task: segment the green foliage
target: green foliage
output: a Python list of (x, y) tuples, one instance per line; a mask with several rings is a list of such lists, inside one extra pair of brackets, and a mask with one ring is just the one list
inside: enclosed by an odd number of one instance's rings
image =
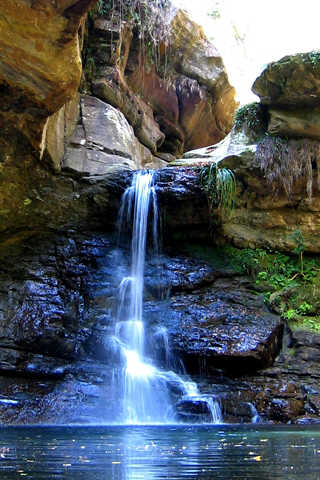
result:
[(223, 248), (223, 255), (227, 255), (233, 268), (240, 273), (250, 275), (268, 303), (295, 327), (304, 328), (320, 331), (320, 281), (320, 256), (309, 257), (304, 260), (304, 267), (302, 272), (300, 255), (304, 250), (304, 239), (300, 232), (295, 234), (297, 242), (297, 257), (277, 252), (268, 251), (261, 249), (238, 249), (230, 246)]
[(256, 102), (251, 103), (241, 107), (235, 112), (234, 121), (234, 126), (236, 130), (240, 130), (245, 123), (249, 129), (258, 134), (266, 131), (267, 123), (263, 108), (260, 103)]
[(293, 309), (289, 309), (284, 313), (284, 317), (288, 320), (290, 320), (297, 319), (297, 312)]
[(219, 247), (213, 248), (209, 246), (197, 245), (189, 245), (185, 250), (187, 254), (200, 258), (209, 263), (216, 269), (229, 270), (250, 276), (255, 286), (254, 289), (263, 295), (266, 301), (272, 309), (281, 314), (289, 323), (292, 328), (303, 328), (315, 331), (320, 331), (320, 256), (305, 257), (304, 272), (302, 276), (299, 257), (262, 249), (239, 249), (232, 246)]
[(303, 235), (299, 229), (293, 232), (290, 236), (291, 239), (295, 242), (296, 246), (294, 250), (293, 251), (299, 256), (300, 262), (300, 268), (301, 274), (304, 274), (303, 251), (304, 253), (305, 247), (305, 240)]
[(206, 193), (208, 200), (210, 211), (212, 211), (216, 208), (220, 209), (222, 215), (226, 217), (230, 215), (235, 205), (236, 193), (236, 182), (234, 174), (230, 169), (224, 168), (219, 168), (216, 163), (212, 163), (208, 166), (202, 167), (199, 173), (199, 180)]
[(320, 66), (320, 52), (319, 50), (315, 50), (310, 52), (307, 54), (308, 59), (314, 68), (319, 68)]
[(297, 317), (292, 320), (288, 319), (290, 321), (288, 321), (290, 328), (295, 329), (299, 329), (308, 330), (314, 332), (318, 334), (320, 333), (320, 318), (319, 316), (317, 317), (303, 317), (297, 318)]
[(113, 1), (111, 0), (99, 0), (96, 7), (97, 8), (97, 12), (99, 16), (104, 16), (109, 14), (111, 10), (113, 5)]

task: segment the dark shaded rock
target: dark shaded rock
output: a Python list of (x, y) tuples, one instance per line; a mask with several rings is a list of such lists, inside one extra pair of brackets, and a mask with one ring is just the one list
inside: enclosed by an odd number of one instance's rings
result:
[(293, 398), (286, 399), (280, 398), (276, 398), (272, 400), (269, 409), (268, 416), (273, 420), (274, 420), (286, 423), (299, 416), (304, 413), (304, 404), (302, 400)]
[[(11, 423), (97, 421), (101, 419), (119, 418), (119, 393), (111, 384), (111, 371), (115, 365), (114, 376), (123, 365), (120, 349), (109, 339), (114, 333), (115, 304), (120, 280), (128, 266), (128, 251), (113, 250), (113, 240), (103, 232), (80, 234), (74, 231), (62, 236), (55, 235), (28, 243), (22, 248), (13, 247), (1, 261), (0, 278), (0, 421)], [(254, 294), (249, 280), (220, 267), (187, 256), (175, 256), (162, 258), (161, 264), (150, 261), (146, 266), (146, 329), (153, 343), (145, 347), (167, 371), (171, 369), (183, 373), (183, 368), (172, 352), (184, 358), (188, 373), (201, 373), (200, 391), (208, 397), (218, 396), (223, 408), (225, 422), (253, 422), (255, 409), (264, 421), (292, 422), (304, 415), (317, 417), (319, 409), (318, 335), (295, 331), (285, 336), (288, 346), (274, 361), (282, 340), (280, 318), (269, 314), (261, 298)], [(173, 374), (168, 381), (167, 387), (174, 402), (186, 394), (182, 381)], [(199, 422), (200, 413), (181, 410), (181, 418)], [(158, 271), (160, 280), (158, 287), (154, 276)], [(256, 370), (273, 362), (273, 365), (263, 370)]]
[(320, 418), (306, 417), (301, 417), (297, 419), (295, 423), (299, 425), (309, 425), (320, 424)]
[(195, 423), (210, 422), (212, 419), (212, 414), (207, 400), (199, 398), (194, 398), (189, 398), (183, 399), (175, 405), (178, 420), (188, 423)]
[(164, 257), (158, 261), (156, 265), (149, 264), (146, 270), (145, 281), (145, 285), (148, 293), (150, 291), (153, 295), (163, 297), (165, 293), (170, 294), (183, 291), (190, 291), (212, 283), (221, 273), (206, 263), (198, 260), (193, 260), (189, 257), (181, 257), (173, 258)]
[(204, 191), (200, 185), (198, 179), (199, 169), (187, 168), (175, 168), (168, 167), (157, 172), (156, 179), (156, 187), (158, 199), (162, 214), (165, 219), (164, 226), (164, 237), (166, 241), (171, 241), (179, 238), (184, 240), (194, 238), (208, 238), (209, 212), (207, 200)]
[(145, 307), (146, 316), (165, 325), (169, 333), (172, 348), (183, 360), (189, 371), (196, 372), (204, 367), (208, 371), (214, 368), (224, 368), (231, 371), (235, 374), (243, 370), (253, 370), (271, 365), (280, 348), (282, 327), (280, 319), (269, 312), (265, 309), (262, 298), (237, 286), (237, 279), (229, 280), (217, 280), (212, 287), (199, 290), (188, 295), (176, 295), (166, 301), (156, 305), (149, 301)]

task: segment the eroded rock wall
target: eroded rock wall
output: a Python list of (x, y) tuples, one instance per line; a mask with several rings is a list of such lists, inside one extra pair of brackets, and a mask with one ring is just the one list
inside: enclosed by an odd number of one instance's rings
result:
[(168, 153), (178, 156), (187, 150), (217, 142), (229, 132), (236, 106), (234, 89), (230, 86), (221, 56), (205, 36), (201, 28), (181, 10), (172, 12), (169, 47), (159, 46), (160, 58), (151, 60), (147, 52), (143, 49), (137, 32), (131, 30), (129, 23), (120, 32), (120, 27), (107, 18), (96, 18), (89, 30), (89, 51), (87, 55), (87, 66), (94, 64), (92, 80), (86, 86), (92, 90), (93, 94), (122, 111), (133, 128), (138, 139), (153, 152)]

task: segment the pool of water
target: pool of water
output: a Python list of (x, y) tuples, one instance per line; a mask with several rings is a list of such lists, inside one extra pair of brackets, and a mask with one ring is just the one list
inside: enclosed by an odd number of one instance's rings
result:
[(76, 480), (165, 479), (211, 479), (257, 479), (261, 480), (278, 479), (320, 479), (320, 428), (312, 427), (218, 426), (116, 426), (6, 427), (0, 428), (0, 480), (30, 479), (35, 480), (64, 479)]

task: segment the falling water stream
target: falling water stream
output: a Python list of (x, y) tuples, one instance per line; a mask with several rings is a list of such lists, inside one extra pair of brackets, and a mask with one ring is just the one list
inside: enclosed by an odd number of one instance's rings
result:
[[(222, 418), (218, 402), (210, 398), (200, 395), (196, 384), (189, 380), (183, 380), (178, 374), (171, 370), (164, 370), (155, 365), (154, 360), (145, 356), (146, 333), (143, 312), (144, 274), (147, 242), (153, 246), (154, 255), (158, 253), (158, 212), (155, 186), (152, 172), (142, 171), (134, 174), (131, 186), (126, 189), (122, 199), (119, 217), (119, 238), (122, 229), (132, 222), (131, 255), (131, 263), (129, 272), (120, 281), (115, 330), (115, 339), (120, 348), (125, 363), (120, 376), (121, 408), (121, 422), (125, 424), (167, 423), (174, 422), (176, 418), (174, 406), (171, 401), (170, 388), (172, 384), (178, 385), (184, 400), (192, 399), (194, 401), (198, 400), (205, 403), (208, 410), (211, 414), (210, 423), (222, 423)], [(156, 341), (162, 340), (164, 349), (168, 358), (168, 339), (160, 327)]]

